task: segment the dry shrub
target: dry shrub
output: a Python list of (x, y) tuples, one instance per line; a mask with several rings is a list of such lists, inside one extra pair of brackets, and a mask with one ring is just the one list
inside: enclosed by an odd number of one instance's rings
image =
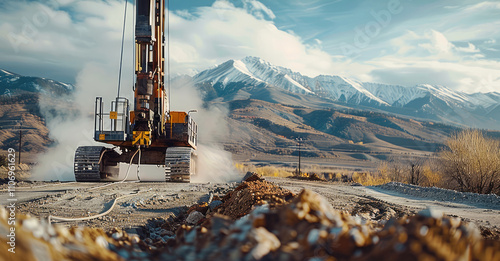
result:
[(476, 130), (466, 130), (450, 137), (444, 144), (448, 147), (441, 152), (440, 156), (443, 167), (443, 174), (448, 178), (455, 183), (456, 189), (463, 191), (485, 194), (495, 193), (499, 195), (500, 189), (500, 140), (485, 138), (481, 132)]
[(8, 163), (7, 158), (6, 156), (2, 155), (0, 155), (0, 167), (7, 166)]
[(397, 158), (393, 158), (388, 161), (381, 162), (378, 167), (378, 173), (384, 177), (387, 177), (391, 181), (423, 186), (442, 186), (442, 175), (437, 168), (439, 162), (432, 158), (422, 159), (424, 158), (411, 158), (405, 159)]
[(433, 168), (434, 165), (432, 165), (427, 162), (426, 165), (423, 166), (423, 170), (422, 171), (423, 177), (422, 181), (420, 185), (429, 187), (440, 186), (442, 185), (442, 174), (438, 171)]
[(378, 173), (389, 178), (391, 182), (392, 181), (397, 182), (406, 183), (408, 182), (408, 178), (407, 167), (403, 161), (396, 159), (392, 159), (388, 162), (381, 162), (378, 168)]
[(281, 167), (280, 168), (272, 166), (255, 167), (254, 165), (249, 165), (238, 163), (236, 163), (234, 167), (243, 173), (249, 172), (254, 172), (263, 176), (272, 177), (287, 177), (292, 175), (292, 171), (288, 170), (287, 168)]
[(352, 176), (353, 183), (354, 182), (359, 183), (365, 186), (371, 186), (384, 184), (390, 182), (391, 180), (388, 175), (378, 172), (374, 173), (372, 172), (366, 172), (362, 173), (354, 172)]

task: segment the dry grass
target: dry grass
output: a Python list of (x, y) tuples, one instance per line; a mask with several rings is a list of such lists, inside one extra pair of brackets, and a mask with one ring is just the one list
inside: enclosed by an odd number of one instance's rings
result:
[[(17, 166), (16, 164), (15, 176), (17, 180), (26, 180), (30, 178), (31, 176), (31, 167), (26, 164), (18, 164)], [(8, 173), (9, 171), (7, 167), (5, 166), (1, 166), (0, 169), (0, 179), (7, 178), (9, 177)]]
[(272, 177), (287, 177), (292, 176), (293, 169), (289, 168), (269, 166), (257, 167), (253, 165), (242, 164), (240, 163), (236, 163), (234, 167), (243, 173), (250, 172), (254, 172), (263, 176)]
[(364, 186), (371, 186), (384, 184), (392, 181), (390, 177), (382, 173), (365, 172), (363, 173), (353, 172), (352, 177), (353, 182), (359, 183), (363, 185)]

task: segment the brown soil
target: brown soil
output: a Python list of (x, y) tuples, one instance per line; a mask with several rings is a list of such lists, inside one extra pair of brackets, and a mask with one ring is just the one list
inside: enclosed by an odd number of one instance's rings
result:
[(234, 190), (228, 193), (222, 198), (223, 204), (215, 209), (216, 213), (227, 216), (234, 220), (246, 215), (256, 206), (261, 205), (268, 204), (270, 208), (274, 208), (279, 205), (280, 205), (293, 198), (294, 194), (288, 190), (282, 188), (266, 181), (257, 180), (250, 182), (244, 182)]

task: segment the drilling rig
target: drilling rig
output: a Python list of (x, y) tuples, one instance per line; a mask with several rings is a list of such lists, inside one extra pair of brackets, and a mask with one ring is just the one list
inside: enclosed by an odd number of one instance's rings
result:
[(197, 126), (191, 116), (193, 110), (188, 112), (178, 111), (170, 111), (168, 95), (165, 84), (165, 0), (136, 0), (135, 45), (135, 77), (133, 111), (130, 107), (129, 100), (119, 95), (111, 103), (111, 108), (109, 112), (104, 111), (102, 97), (97, 97), (95, 102), (94, 123), (94, 140), (109, 145), (105, 146), (82, 146), (77, 148), (74, 159), (74, 172), (76, 181), (83, 182), (126, 180), (120, 174), (120, 163), (164, 166), (165, 172), (164, 181), (171, 182), (190, 182), (190, 177), (196, 173)]

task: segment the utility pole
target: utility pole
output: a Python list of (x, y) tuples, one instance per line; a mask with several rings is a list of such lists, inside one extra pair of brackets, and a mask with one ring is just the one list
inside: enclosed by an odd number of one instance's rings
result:
[(18, 164), (21, 164), (21, 152), (22, 136), (22, 120), (20, 124), (19, 137), (19, 143), (18, 156), (19, 154), (18, 159)]
[(298, 175), (300, 178), (301, 174), (301, 152), (300, 145), (301, 147), (302, 138), (298, 138), (296, 139), (298, 142)]

